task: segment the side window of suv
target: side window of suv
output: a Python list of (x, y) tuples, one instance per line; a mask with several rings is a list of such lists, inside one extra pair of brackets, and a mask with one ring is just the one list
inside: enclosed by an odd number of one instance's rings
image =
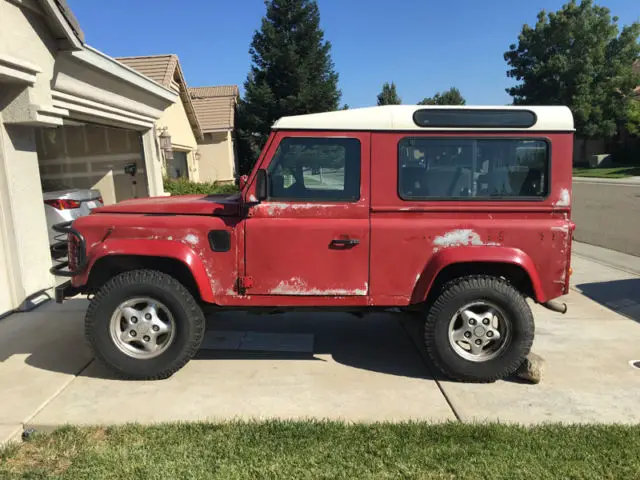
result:
[(275, 200), (356, 202), (360, 197), (360, 178), (361, 146), (359, 140), (351, 138), (314, 138), (290, 137), (282, 140), (268, 168), (270, 183), (269, 200)]
[(407, 200), (453, 200), (460, 199), (481, 200), (504, 199), (533, 200), (546, 197), (548, 191), (549, 169), (549, 144), (543, 139), (530, 139), (504, 138), (500, 139), (462, 138), (403, 138), (399, 144), (399, 193), (401, 198)]

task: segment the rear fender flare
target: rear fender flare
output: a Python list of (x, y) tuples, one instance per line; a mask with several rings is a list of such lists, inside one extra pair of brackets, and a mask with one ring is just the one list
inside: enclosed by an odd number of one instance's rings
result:
[(209, 303), (215, 303), (210, 279), (206, 269), (199, 255), (189, 246), (178, 241), (153, 239), (146, 240), (137, 238), (135, 239), (108, 239), (98, 245), (89, 253), (90, 261), (83, 280), (85, 284), (94, 265), (99, 259), (109, 256), (118, 255), (149, 256), (171, 258), (179, 261), (187, 266), (194, 278), (202, 300)]
[(526, 272), (530, 279), (537, 302), (543, 302), (547, 300), (543, 290), (538, 272), (532, 259), (520, 249), (508, 247), (486, 246), (461, 246), (442, 249), (432, 255), (422, 272), (414, 288), (411, 300), (412, 303), (419, 303), (425, 301), (437, 277), (443, 269), (451, 265), (461, 263), (499, 263), (519, 266)]

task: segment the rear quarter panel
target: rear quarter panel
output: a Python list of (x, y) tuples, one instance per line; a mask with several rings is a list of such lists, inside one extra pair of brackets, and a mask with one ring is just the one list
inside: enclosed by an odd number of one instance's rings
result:
[(550, 145), (551, 164), (549, 195), (544, 199), (532, 201), (475, 200), (445, 201), (404, 201), (398, 195), (398, 142), (406, 136), (432, 137), (467, 136), (474, 138), (497, 135), (454, 133), (433, 133), (420, 135), (397, 133), (377, 133), (372, 136), (371, 301), (377, 304), (396, 304), (415, 303), (423, 300), (433, 279), (446, 265), (457, 262), (486, 261), (511, 263), (519, 265), (527, 271), (533, 284), (537, 302), (542, 302), (562, 295), (568, 291), (568, 272), (572, 231), (570, 222), (573, 133), (541, 134), (537, 133), (508, 133), (500, 137), (547, 139)]

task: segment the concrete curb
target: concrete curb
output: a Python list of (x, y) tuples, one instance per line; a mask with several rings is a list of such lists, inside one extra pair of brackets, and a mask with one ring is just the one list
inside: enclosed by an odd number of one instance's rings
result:
[(11, 443), (21, 442), (22, 439), (23, 425), (19, 424), (11, 424), (9, 425), (0, 425), (0, 447), (3, 447)]
[(640, 186), (640, 177), (632, 177), (616, 179), (603, 178), (591, 177), (577, 177), (573, 176), (573, 182), (582, 183), (600, 184), (613, 185), (636, 186)]
[(602, 265), (606, 266), (634, 275), (640, 276), (640, 257), (609, 249), (597, 245), (589, 244), (577, 241), (573, 241), (572, 255), (583, 258)]

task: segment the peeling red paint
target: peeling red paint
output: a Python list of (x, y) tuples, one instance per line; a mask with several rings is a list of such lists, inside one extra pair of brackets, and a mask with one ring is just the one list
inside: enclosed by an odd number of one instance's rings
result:
[(334, 296), (366, 295), (368, 290), (368, 285), (366, 281), (362, 288), (359, 288), (350, 290), (338, 288), (336, 289), (318, 289), (308, 285), (305, 281), (300, 278), (291, 278), (291, 279), (281, 281), (270, 293), (274, 295), (298, 295), (321, 296)]

